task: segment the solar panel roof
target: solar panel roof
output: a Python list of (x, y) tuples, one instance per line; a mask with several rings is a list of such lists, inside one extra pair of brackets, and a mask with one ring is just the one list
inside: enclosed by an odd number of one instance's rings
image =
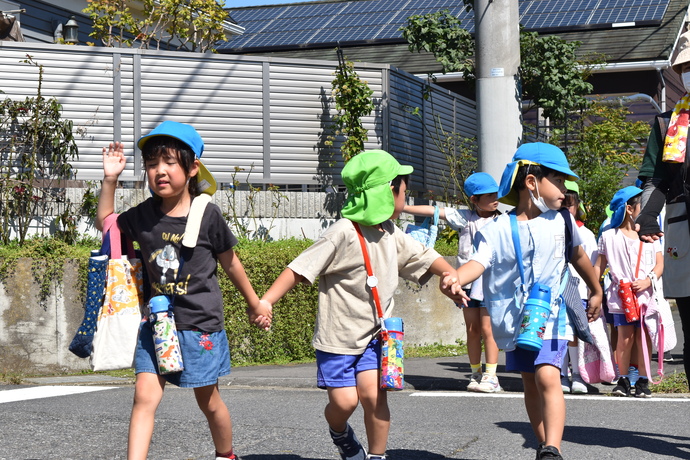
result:
[[(400, 29), (410, 16), (431, 13), (446, 9), (461, 20), (461, 25), (471, 33), (474, 29), (473, 12), (466, 12), (460, 0), (350, 0), (346, 1), (322, 1), (255, 7), (228, 9), (232, 18), (245, 29), (245, 33), (217, 47), (221, 50), (307, 46), (330, 45), (338, 42), (387, 41), (402, 40)], [(614, 25), (659, 25), (671, 0), (519, 0), (520, 23), (528, 30), (548, 30), (610, 27)]]

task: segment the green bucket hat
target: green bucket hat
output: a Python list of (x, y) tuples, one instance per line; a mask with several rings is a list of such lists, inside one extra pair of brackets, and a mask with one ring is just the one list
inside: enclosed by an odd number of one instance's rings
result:
[(402, 165), (390, 154), (382, 150), (369, 150), (356, 155), (348, 161), (341, 172), (341, 176), (348, 190), (348, 196), (341, 212), (342, 216), (360, 224), (370, 226), (380, 224), (392, 216), (395, 204), (390, 182), (400, 175), (410, 175), (413, 171), (413, 167), (408, 165)]

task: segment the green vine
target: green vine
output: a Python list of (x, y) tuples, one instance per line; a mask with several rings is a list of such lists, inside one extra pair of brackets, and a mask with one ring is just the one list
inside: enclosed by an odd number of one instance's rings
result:
[(83, 293), (86, 285), (88, 258), (91, 250), (100, 246), (98, 239), (88, 237), (78, 241), (76, 246), (54, 238), (34, 237), (28, 239), (21, 245), (16, 241), (0, 246), (0, 282), (4, 283), (16, 267), (19, 259), (32, 259), (31, 269), (33, 277), (39, 288), (38, 296), (40, 305), (45, 308), (53, 286), (62, 284), (65, 267), (65, 261), (71, 259), (77, 261), (79, 268), (79, 292)]
[(362, 80), (354, 69), (354, 65), (351, 61), (347, 61), (343, 58), (336, 69), (335, 78), (332, 82), (332, 93), (335, 101), (337, 113), (333, 118), (331, 127), (333, 134), (329, 135), (325, 144), (332, 147), (339, 138), (346, 136), (340, 147), (342, 156), (345, 162), (364, 150), (364, 144), (368, 139), (367, 131), (363, 126), (361, 118), (370, 114), (374, 109), (374, 103), (372, 99), (373, 90), (369, 88), (368, 83)]

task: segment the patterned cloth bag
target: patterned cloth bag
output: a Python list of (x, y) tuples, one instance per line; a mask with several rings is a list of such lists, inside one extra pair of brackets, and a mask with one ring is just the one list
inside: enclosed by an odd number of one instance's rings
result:
[(405, 228), (405, 232), (411, 236), (412, 238), (428, 247), (434, 247), (438, 234), (439, 207), (435, 206), (433, 220), (429, 217), (425, 218), (421, 226), (410, 224)]
[(84, 316), (82, 322), (69, 346), (69, 350), (77, 356), (81, 358), (88, 358), (92, 353), (93, 349), (92, 345), (98, 317), (104, 299), (108, 262), (107, 248), (105, 243), (101, 250), (92, 251), (92, 256), (89, 258), (87, 272), (87, 286)]
[(93, 341), (93, 352), (91, 356), (91, 365), (94, 371), (121, 369), (132, 367), (139, 328), (142, 318), (141, 312), (144, 298), (143, 287), (143, 268), (141, 260), (134, 257), (134, 250), (131, 242), (127, 241), (127, 257), (122, 256), (122, 240), (116, 221), (116, 215), (111, 215), (105, 220), (104, 233), (109, 232), (111, 256), (108, 262), (106, 287), (104, 301), (98, 317), (96, 330)]
[(578, 364), (580, 375), (586, 383), (593, 384), (602, 382), (609, 383), (616, 379), (616, 374), (613, 356), (606, 327), (606, 323), (603, 316), (589, 324), (589, 329), (593, 338), (592, 344), (581, 341), (578, 342)]

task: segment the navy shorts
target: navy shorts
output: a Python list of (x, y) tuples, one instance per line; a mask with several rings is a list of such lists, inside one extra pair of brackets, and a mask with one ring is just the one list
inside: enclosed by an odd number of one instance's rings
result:
[(544, 340), (542, 347), (540, 351), (531, 351), (516, 347), (515, 350), (506, 352), (506, 370), (512, 371), (535, 373), (537, 365), (546, 364), (552, 365), (560, 369), (562, 366), (565, 353), (567, 353), (568, 344), (568, 340), (551, 339), (549, 340)]
[(613, 318), (613, 323), (614, 327), (622, 326), (627, 325), (636, 326), (634, 327), (639, 328), (641, 327), (640, 322), (640, 320), (635, 321), (631, 322), (628, 322), (625, 317), (625, 316), (624, 312), (623, 314), (612, 314)]
[[(228, 339), (225, 331), (208, 333), (196, 330), (177, 331), (184, 368), (182, 372), (161, 375), (169, 382), (180, 387), (196, 388), (216, 384), (219, 377), (230, 373), (230, 357)], [(140, 328), (137, 346), (135, 354), (135, 373), (145, 372), (159, 374), (151, 327), (147, 321), (142, 321)]]
[(360, 372), (379, 368), (380, 364), (381, 349), (379, 341), (376, 337), (375, 339), (371, 340), (362, 354), (354, 355), (335, 354), (316, 350), (317, 374), (317, 386), (323, 389), (331, 387), (333, 388), (352, 387), (356, 386), (356, 375)]

